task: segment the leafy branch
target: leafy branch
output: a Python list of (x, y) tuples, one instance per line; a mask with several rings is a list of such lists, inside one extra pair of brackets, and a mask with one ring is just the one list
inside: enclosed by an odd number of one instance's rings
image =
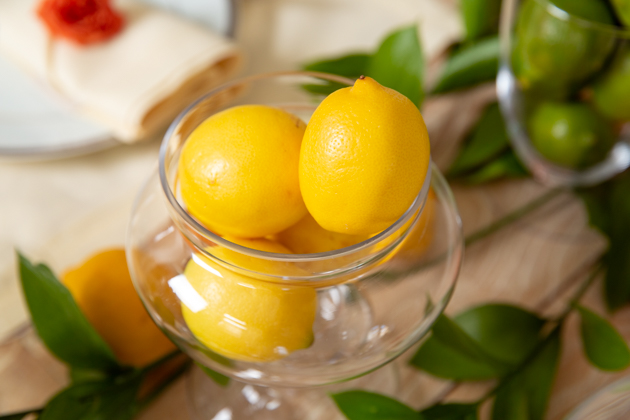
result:
[[(362, 75), (369, 76), (373, 78), (383, 85), (399, 92), (406, 96), (420, 108), (424, 98), (423, 80), (425, 63), (416, 25), (401, 28), (388, 35), (373, 53), (355, 53), (335, 58), (309, 63), (303, 66), (303, 70), (329, 73), (355, 79)], [(314, 93), (327, 95), (342, 87), (339, 83), (330, 82), (320, 85), (311, 84), (303, 86), (307, 90)]]
[(606, 274), (604, 280), (604, 297), (609, 310), (613, 311), (618, 309), (630, 301), (630, 217), (630, 171), (597, 186), (577, 190), (577, 194), (583, 201), (588, 211), (590, 224), (604, 235), (608, 240), (608, 248), (602, 259), (603, 263), (606, 268)]
[[(437, 377), (458, 381), (499, 380), (495, 387), (478, 400), (471, 403), (439, 403), (419, 411), (386, 396), (360, 391), (349, 391), (332, 396), (342, 412), (349, 420), (387, 418), (433, 420), (477, 420), (477, 412), (482, 403), (494, 398), (492, 416), (494, 420), (528, 419), (535, 420), (543, 418), (558, 365), (561, 344), (560, 333), (570, 313), (578, 313), (581, 319), (581, 336), (585, 354), (590, 363), (601, 370), (614, 371), (623, 369), (630, 365), (630, 350), (621, 336), (608, 321), (578, 303), (584, 294), (603, 270), (601, 263), (596, 265), (588, 277), (584, 280), (571, 299), (567, 308), (558, 318), (543, 319), (532, 313), (514, 306), (501, 304), (484, 305), (467, 310), (451, 319), (442, 314), (433, 327), (431, 335), (422, 345), (410, 361), (411, 365)], [(377, 413), (372, 417), (366, 416), (364, 412)], [(378, 416), (393, 413), (397, 416)]]
[[(59, 281), (48, 267), (42, 264), (34, 265), (24, 255), (18, 254), (19, 271), (24, 294), (34, 327), (44, 344), (53, 355), (68, 366), (71, 384), (51, 398), (44, 407), (0, 416), (0, 420), (16, 420), (35, 414), (39, 420), (73, 420), (106, 419), (127, 420), (131, 419), (157, 397), (189, 368), (191, 361), (178, 350), (166, 355), (158, 360), (140, 368), (133, 368), (119, 364), (112, 351), (83, 314), (68, 289)], [(229, 379), (218, 373), (207, 369), (209, 376), (219, 384), (225, 385)]]

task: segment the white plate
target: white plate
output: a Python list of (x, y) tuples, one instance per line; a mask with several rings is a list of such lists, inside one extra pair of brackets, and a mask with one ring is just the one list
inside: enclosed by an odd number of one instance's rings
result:
[[(110, 134), (107, 128), (75, 114), (57, 97), (23, 72), (13, 63), (0, 56), (0, 159), (25, 159), (29, 160), (52, 159), (87, 153), (110, 147), (119, 144)], [(219, 33), (231, 37), (234, 28), (235, 10), (233, 0), (142, 0), (155, 5), (173, 11), (193, 20), (200, 21)]]

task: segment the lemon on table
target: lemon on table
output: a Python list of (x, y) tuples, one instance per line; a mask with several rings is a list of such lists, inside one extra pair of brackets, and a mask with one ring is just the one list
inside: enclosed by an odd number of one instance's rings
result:
[(320, 253), (348, 247), (368, 239), (370, 235), (351, 235), (328, 231), (321, 227), (310, 214), (308, 214), (297, 223), (289, 228), (275, 235), (277, 241), (295, 253), (299, 254)]
[(260, 237), (279, 232), (294, 224), (307, 213), (300, 192), (298, 176), (299, 153), (305, 125), (299, 118), (283, 110), (263, 105), (245, 105), (227, 109), (210, 117), (197, 127), (184, 144), (178, 170), (182, 198), (189, 212), (210, 229), (221, 235), (230, 235), (238, 237)]
[[(200, 342), (217, 353), (232, 359), (254, 362), (269, 362), (282, 358), (295, 351), (309, 347), (313, 341), (313, 323), (315, 319), (317, 302), (315, 289), (308, 286), (291, 286), (258, 280), (235, 272), (201, 255), (195, 255), (188, 263), (184, 272), (186, 280), (205, 302), (203, 309), (198, 307), (191, 309), (182, 301), (182, 310), (185, 321), (191, 331)], [(265, 239), (243, 240), (230, 239), (241, 245), (269, 252), (291, 253), (280, 244)], [(256, 263), (248, 264), (242, 259), (235, 262), (243, 268), (257, 270)], [(219, 257), (228, 260), (236, 256), (236, 252), (227, 250)]]
[(71, 293), (75, 301), (86, 317), (111, 348), (121, 364), (139, 367), (146, 365), (175, 350), (175, 346), (158, 328), (153, 322), (141, 302), (133, 286), (128, 269), (124, 249), (113, 249), (101, 252), (91, 257), (81, 265), (69, 271), (62, 276), (62, 281)]
[(316, 109), (305, 132), (300, 155), (299, 169), (300, 185), (305, 204), (313, 218), (325, 229), (334, 232), (356, 235), (371, 234), (384, 230), (399, 218), (410, 206), (420, 191), (426, 175), (430, 158), (430, 148), (427, 130), (421, 114), (414, 104), (402, 94), (381, 85), (369, 77), (358, 79), (353, 87), (343, 88), (329, 95)]

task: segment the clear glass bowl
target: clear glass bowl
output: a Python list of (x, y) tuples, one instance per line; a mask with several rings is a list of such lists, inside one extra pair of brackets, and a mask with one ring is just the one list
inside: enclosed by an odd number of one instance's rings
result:
[(630, 418), (630, 378), (623, 378), (598, 391), (588, 398), (571, 412), (564, 420), (617, 420)]
[[(446, 182), (434, 165), (430, 167), (424, 187), (413, 204), (399, 220), (386, 230), (359, 244), (320, 254), (279, 254), (259, 251), (232, 243), (208, 230), (188, 213), (177, 192), (177, 166), (182, 146), (191, 132), (209, 116), (225, 108), (229, 98), (231, 106), (239, 104), (263, 104), (285, 109), (307, 121), (323, 96), (307, 92), (305, 86), (336, 84), (341, 87), (353, 84), (351, 80), (323, 74), (291, 72), (250, 77), (224, 85), (194, 103), (173, 122), (163, 141), (158, 170), (152, 174), (136, 201), (128, 231), (127, 246), (129, 266), (136, 289), (153, 320), (182, 350), (199, 363), (211, 369), (250, 384), (268, 386), (303, 387), (336, 383), (363, 375), (392, 360), (423, 338), (450, 299), (461, 264), (463, 248), (460, 220), (454, 199)], [(183, 275), (185, 267), (192, 258), (220, 281), (220, 275), (232, 276), (234, 272), (251, 280), (242, 289), (268, 285), (289, 295), (297, 290), (314, 290), (316, 297), (315, 319), (312, 325), (313, 340), (310, 346), (269, 362), (243, 360), (239, 357), (228, 357), (204, 345), (190, 330), (182, 312), (183, 305), (193, 310), (200, 295), (190, 298), (191, 285)], [(235, 313), (224, 313), (224, 320), (241, 329), (250, 327)], [(433, 189), (430, 222), (421, 217), (429, 189)], [(289, 318), (276, 327), (279, 333), (292, 322)], [(421, 251), (414, 247), (414, 241), (423, 246)], [(209, 300), (201, 305), (213, 305)], [(422, 235), (414, 234), (420, 228)]]
[[(553, 5), (547, 0), (503, 0), (500, 32), (501, 44), (501, 55), (499, 72), (497, 80), (497, 93), (513, 147), (521, 160), (529, 169), (537, 180), (548, 185), (576, 186), (597, 184), (623, 171), (630, 166), (629, 125), (621, 121), (608, 122), (615, 132), (616, 141), (609, 151), (588, 165), (577, 169), (559, 165), (544, 157), (532, 143), (530, 125), (532, 111), (543, 101), (559, 102), (571, 97), (573, 101), (591, 103), (593, 82), (610, 67), (615, 57), (630, 38), (630, 31), (614, 26), (591, 22), (569, 14)], [(519, 23), (519, 19), (530, 19), (530, 24)]]

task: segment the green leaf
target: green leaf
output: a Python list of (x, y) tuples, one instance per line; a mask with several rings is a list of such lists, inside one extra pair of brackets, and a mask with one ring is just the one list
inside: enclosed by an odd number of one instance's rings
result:
[[(325, 60), (309, 63), (303, 66), (304, 70), (329, 73), (351, 78), (357, 78), (362, 75), (369, 76), (373, 78), (383, 85), (393, 89), (408, 97), (415, 104), (419, 107), (424, 96), (423, 84), (424, 72), (424, 59), (416, 26), (409, 26), (395, 31), (387, 36), (374, 54), (357, 53)], [(328, 83), (303, 85), (303, 88), (312, 93), (326, 95), (346, 85), (333, 82)]]
[(489, 304), (470, 309), (456, 316), (454, 320), (466, 333), (476, 341), (485, 352), (497, 359), (514, 366), (521, 364), (539, 342), (539, 335), (545, 321), (534, 314), (514, 306), (502, 304)]
[(607, 302), (612, 309), (617, 309), (624, 305), (630, 298), (630, 216), (630, 171), (612, 181), (609, 189), (608, 210), (608, 215), (610, 226), (608, 234), (610, 245), (609, 249), (604, 259), (607, 269), (605, 281)]
[(464, 25), (466, 29), (466, 39), (473, 40), (485, 35), (498, 32), (498, 27), (500, 14), (501, 0), (461, 0), (460, 3)]
[(131, 420), (138, 410), (136, 397), (144, 376), (135, 374), (127, 377), (120, 377), (115, 380), (109, 380), (98, 382), (92, 382), (76, 384), (65, 389), (52, 398), (48, 403), (38, 420)]
[(433, 327), (431, 335), (421, 346), (411, 360), (410, 364), (435, 376), (448, 379), (459, 380), (480, 380), (498, 377), (508, 372), (509, 365), (494, 358), (485, 351), (479, 344), (454, 322), (444, 315), (441, 315)]
[(85, 382), (92, 382), (105, 380), (108, 376), (107, 373), (101, 370), (83, 369), (75, 368), (71, 368), (69, 373), (71, 381), (74, 383)]
[(617, 310), (630, 300), (630, 217), (630, 171), (625, 173), (596, 187), (578, 189), (578, 196), (582, 198), (588, 211), (590, 224), (601, 231), (609, 239), (609, 247), (603, 258), (604, 265), (607, 269), (604, 281), (604, 296), (609, 310)]
[(465, 182), (472, 185), (484, 183), (504, 178), (516, 178), (525, 176), (529, 173), (527, 171), (520, 162), (512, 150), (508, 150), (497, 158), (486, 164), (476, 171), (462, 178)]
[(593, 312), (584, 307), (578, 305), (576, 307), (580, 314), (581, 318), (581, 333), (584, 350), (588, 359), (592, 364), (600, 369), (610, 371), (617, 371), (626, 368), (630, 363), (630, 350), (623, 338), (619, 333), (609, 322)]
[(467, 380), (471, 381), (489, 379), (497, 377), (504, 373), (503, 369), (495, 367), (493, 363), (483, 360), (479, 360), (453, 347), (449, 346), (431, 336), (418, 350), (410, 361), (411, 365), (428, 373), (434, 376), (442, 378), (462, 381)]
[(332, 397), (342, 413), (350, 420), (420, 420), (423, 418), (415, 410), (396, 400), (379, 394), (358, 390), (332, 394)]
[(560, 350), (560, 330), (556, 329), (549, 337), (540, 351), (513, 376), (500, 387), (496, 395), (492, 413), (492, 420), (543, 420), (558, 365)]
[(432, 336), (447, 345), (457, 348), (478, 359), (492, 362), (493, 360), (490, 356), (486, 354), (482, 348), (458, 325), (452, 320), (442, 313), (432, 328)]
[(395, 90), (409, 98), (413, 103), (420, 107), (424, 96), (423, 86), (424, 72), (424, 59), (418, 35), (417, 27), (415, 25), (402, 28), (387, 36), (370, 61), (366, 76), (372, 77), (381, 84)]
[(606, 183), (595, 187), (580, 189), (576, 189), (577, 196), (581, 198), (584, 203), (586, 209), (589, 216), (589, 225), (598, 230), (604, 235), (608, 236), (610, 229), (610, 217), (608, 213), (607, 203), (608, 197), (608, 183)]
[(360, 53), (355, 54), (351, 54), (331, 59), (323, 60), (309, 63), (303, 66), (304, 71), (313, 71), (333, 74), (355, 79), (362, 75), (364, 75), (368, 68), (371, 58), (371, 54)]
[(498, 393), (493, 408), (493, 415), (492, 420), (534, 420), (530, 416), (529, 412), (528, 397), (525, 389), (519, 387), (514, 384), (510, 384)]
[[(303, 66), (303, 69), (307, 71), (313, 71), (333, 74), (354, 79), (366, 74), (371, 58), (370, 54), (357, 53), (359, 54), (352, 54), (336, 58), (309, 63)], [(303, 85), (303, 88), (312, 93), (318, 94), (327, 95), (339, 89), (347, 86), (343, 84), (335, 82), (327, 82), (322, 84), (309, 84)]]
[(449, 176), (457, 176), (479, 167), (485, 163), (498, 156), (509, 148), (509, 141), (505, 126), (504, 121), (497, 103), (493, 103), (484, 109), (483, 113), (475, 127), (471, 131), (467, 138), (461, 151), (449, 169)]
[(420, 412), (423, 420), (478, 420), (477, 412), (478, 408), (477, 404), (466, 404), (451, 403), (447, 404), (437, 404)]
[(75, 368), (113, 370), (118, 368), (118, 364), (112, 351), (91, 325), (78, 307), (69, 291), (56, 278), (49, 268), (42, 264), (34, 266), (23, 256), (19, 254), (19, 267), (23, 291), (31, 315), (32, 321), (39, 336), (51, 352), (61, 360)]
[[(616, 310), (624, 306), (630, 298), (630, 237), (622, 237), (616, 235), (610, 238), (609, 248), (603, 259), (603, 261), (607, 269), (604, 281), (606, 302), (609, 310)], [(630, 235), (629, 231), (625, 232)]]
[(214, 382), (223, 387), (227, 386), (230, 382), (230, 378), (215, 371), (207, 367), (202, 365), (199, 363), (195, 362), (199, 368), (211, 378)]
[(499, 61), (499, 40), (497, 36), (494, 36), (455, 50), (445, 64), (438, 80), (432, 91), (433, 94), (441, 94), (474, 86), (478, 84), (495, 80), (497, 76)]
[(301, 87), (308, 92), (317, 95), (327, 96), (337, 90), (347, 86), (340, 83), (327, 81), (320, 84), (303, 84)]

